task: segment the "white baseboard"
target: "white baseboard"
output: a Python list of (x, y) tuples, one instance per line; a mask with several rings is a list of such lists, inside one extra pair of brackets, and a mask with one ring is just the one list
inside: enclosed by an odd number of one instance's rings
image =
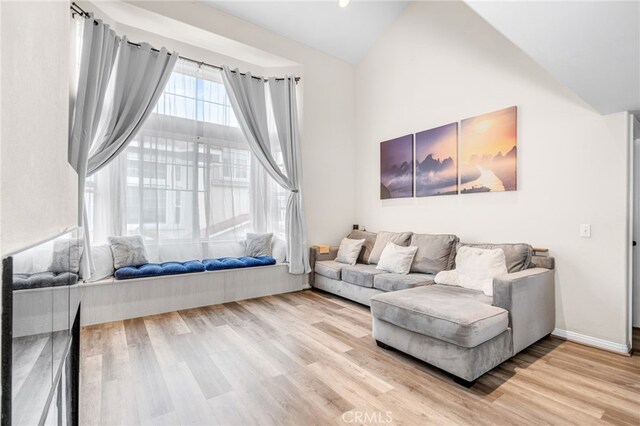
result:
[(609, 341), (573, 332), (556, 328), (551, 334), (560, 338), (598, 348), (613, 352), (628, 355), (632, 349), (629, 344), (622, 344)]

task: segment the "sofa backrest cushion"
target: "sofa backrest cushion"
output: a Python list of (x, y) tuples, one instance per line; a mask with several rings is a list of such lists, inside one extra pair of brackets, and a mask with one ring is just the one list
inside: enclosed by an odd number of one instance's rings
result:
[(369, 257), (369, 264), (377, 264), (384, 249), (389, 242), (393, 243), (400, 246), (408, 246), (413, 232), (405, 232), (397, 233), (384, 231), (380, 231), (377, 235), (373, 248)]
[(508, 273), (518, 272), (529, 268), (533, 253), (533, 249), (531, 245), (524, 243), (516, 243), (512, 244), (508, 243), (502, 244), (476, 243), (458, 243), (456, 250), (462, 246), (467, 246), (485, 249), (495, 249), (499, 248), (504, 251)]
[(455, 257), (455, 250), (458, 239), (455, 235), (450, 235), (444, 234), (440, 235), (422, 234), (413, 234), (410, 241), (410, 246), (415, 246), (418, 248), (411, 267), (411, 272), (435, 274), (443, 270), (448, 270), (452, 268)]
[(359, 263), (369, 264), (370, 256), (377, 238), (377, 234), (372, 232), (365, 231), (359, 230), (353, 230), (347, 238), (356, 240), (363, 239), (365, 240), (357, 261)]

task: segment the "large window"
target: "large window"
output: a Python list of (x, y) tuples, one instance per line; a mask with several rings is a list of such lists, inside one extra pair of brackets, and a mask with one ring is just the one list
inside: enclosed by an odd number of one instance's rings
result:
[(229, 126), (238, 127), (237, 123), (223, 85), (221, 82), (212, 81), (201, 77), (178, 72), (174, 72), (157, 104), (155, 112), (162, 114), (175, 116), (192, 120)]
[[(238, 240), (252, 229), (251, 167), (262, 167), (252, 160), (252, 155), (238, 125), (218, 71), (211, 69), (202, 69), (185, 61), (180, 60), (154, 111), (137, 136), (115, 162), (87, 181), (87, 198), (90, 228), (99, 229), (101, 219), (120, 210), (123, 217), (111, 218), (112, 227), (98, 235), (94, 232), (94, 240), (99, 240), (120, 226), (120, 233), (128, 235), (142, 235), (147, 242), (209, 240), (217, 241)], [(268, 230), (283, 237), (287, 193), (272, 182), (268, 187), (273, 228)], [(113, 197), (105, 197), (104, 191), (120, 194), (121, 209), (113, 209)], [(112, 212), (99, 213), (111, 207)]]

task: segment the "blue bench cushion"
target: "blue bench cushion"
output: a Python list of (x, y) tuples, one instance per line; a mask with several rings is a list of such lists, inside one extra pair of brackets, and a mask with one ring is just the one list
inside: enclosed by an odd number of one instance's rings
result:
[(121, 268), (115, 271), (115, 279), (127, 279), (158, 276), (167, 275), (173, 275), (186, 273), (203, 272), (205, 271), (205, 267), (203, 263), (194, 259), (193, 261), (181, 262), (167, 262), (159, 264), (150, 263), (135, 267), (131, 266)]
[(276, 265), (276, 261), (273, 257), (265, 256), (259, 257), (242, 257), (236, 258), (232, 257), (228, 257), (213, 259), (206, 259), (202, 261), (207, 271), (212, 271), (241, 268), (259, 266)]

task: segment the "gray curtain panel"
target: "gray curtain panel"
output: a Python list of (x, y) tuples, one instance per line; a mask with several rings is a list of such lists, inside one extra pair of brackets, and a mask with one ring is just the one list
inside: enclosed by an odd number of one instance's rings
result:
[[(82, 197), (84, 190), (88, 153), (97, 130), (99, 120), (102, 114), (105, 96), (116, 58), (120, 39), (108, 25), (103, 24), (101, 20), (95, 20), (91, 17), (85, 21), (84, 28), (76, 97), (71, 99), (70, 108), (70, 130), (68, 146), (68, 161), (77, 172), (80, 177), (78, 183), (79, 196)], [(81, 224), (83, 211), (83, 204), (79, 202), (78, 215), (78, 220)]]
[(269, 78), (269, 86), (275, 121), (286, 173), (289, 179), (291, 193), (288, 199), (286, 221), (286, 234), (288, 238), (288, 258), (292, 264), (296, 262), (297, 273), (310, 273), (309, 256), (309, 251), (307, 247), (306, 225), (304, 215), (303, 197), (301, 192), (302, 186), (302, 165), (298, 124), (296, 89), (295, 77), (290, 76), (280, 80)]
[[(232, 71), (225, 65), (222, 72), (223, 81), (238, 122), (255, 157), (275, 181), (284, 188), (290, 191), (287, 207), (286, 234), (290, 274), (301, 274), (310, 272), (302, 200), (301, 189), (301, 173), (295, 97), (295, 81), (293, 81), (293, 88), (275, 85), (278, 99), (273, 106), (279, 141), (282, 148), (285, 162), (286, 176), (280, 168), (271, 153), (267, 115), (267, 109), (265, 87), (265, 79), (253, 78), (249, 72), (243, 75), (237, 70)], [(276, 80), (271, 79), (269, 85)]]
[(133, 139), (155, 107), (170, 77), (178, 57), (178, 52), (169, 53), (164, 47), (155, 52), (148, 43), (143, 43), (139, 46), (129, 44), (126, 37), (123, 36), (118, 53), (117, 67), (108, 98), (108, 103), (90, 152), (87, 169), (87, 177), (101, 169), (126, 148), (129, 142)]
[[(85, 179), (113, 160), (134, 137), (155, 106), (170, 76), (178, 57), (176, 51), (169, 55), (167, 50), (153, 51), (150, 45), (143, 43), (140, 47), (129, 44), (126, 37), (119, 38), (107, 25), (90, 17), (84, 23), (80, 68), (76, 98), (70, 105), (73, 117), (69, 139), (69, 161), (78, 173), (79, 223), (86, 223), (87, 215), (84, 201)], [(89, 235), (85, 226), (85, 254), (82, 267), (84, 279), (89, 278), (94, 268), (91, 255)]]
[(237, 70), (231, 71), (227, 66), (223, 66), (222, 75), (225, 87), (238, 122), (254, 155), (273, 179), (283, 187), (289, 189), (288, 178), (284, 175), (271, 153), (268, 127), (265, 88), (265, 80), (261, 78), (253, 78), (250, 73), (242, 74)]

